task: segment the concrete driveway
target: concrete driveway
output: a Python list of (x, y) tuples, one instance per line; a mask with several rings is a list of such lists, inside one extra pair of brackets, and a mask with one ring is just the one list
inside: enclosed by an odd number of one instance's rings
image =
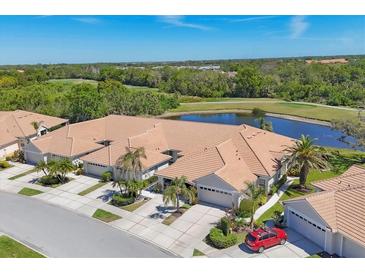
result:
[(304, 258), (310, 255), (315, 254), (323, 250), (321, 248), (311, 241), (305, 238), (298, 233), (290, 229), (286, 229), (288, 236), (288, 242), (284, 245), (280, 245), (270, 248), (266, 250), (261, 254), (255, 253), (250, 250), (243, 244), (222, 250), (217, 251), (201, 250), (206, 253), (208, 257), (218, 257), (251, 258)]
[(34, 199), (14, 194), (0, 192), (0, 231), (5, 233), (25, 243), (50, 257), (71, 257), (75, 258), (82, 257), (173, 257), (173, 255), (153, 245), (112, 227), (90, 218), (59, 207), (47, 204), (37, 199)]

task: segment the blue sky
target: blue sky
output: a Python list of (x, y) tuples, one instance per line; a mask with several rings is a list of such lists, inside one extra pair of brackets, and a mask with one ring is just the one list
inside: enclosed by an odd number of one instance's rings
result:
[(62, 63), (113, 62), (136, 61), (154, 61), (216, 59), (254, 58), (320, 55), (365, 54), (365, 16), (0, 16), (0, 64)]

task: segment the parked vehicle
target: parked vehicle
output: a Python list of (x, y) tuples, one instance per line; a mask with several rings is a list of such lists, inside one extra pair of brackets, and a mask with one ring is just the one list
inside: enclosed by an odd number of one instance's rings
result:
[(258, 228), (247, 235), (245, 241), (246, 246), (253, 251), (256, 252), (262, 253), (264, 250), (273, 246), (280, 245), (278, 244), (283, 245), (286, 243), (287, 239), (287, 235), (285, 231), (281, 229), (277, 228)]

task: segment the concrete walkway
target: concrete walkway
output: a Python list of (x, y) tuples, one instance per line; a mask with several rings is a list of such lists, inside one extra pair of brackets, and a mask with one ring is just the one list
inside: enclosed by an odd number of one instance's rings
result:
[(287, 182), (284, 183), (275, 194), (272, 195), (272, 196), (264, 205), (257, 209), (254, 215), (254, 220), (256, 220), (262, 216), (265, 212), (273, 206), (279, 201), (281, 197), (292, 183), (293, 183), (294, 179), (297, 179), (294, 177), (288, 177), (288, 178)]

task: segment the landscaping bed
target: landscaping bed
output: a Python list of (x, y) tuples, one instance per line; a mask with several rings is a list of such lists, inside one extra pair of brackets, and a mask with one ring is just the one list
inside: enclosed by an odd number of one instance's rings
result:
[(120, 219), (121, 219), (121, 217), (117, 215), (107, 211), (101, 209), (97, 209), (92, 216), (92, 217), (100, 220), (107, 223)]
[(42, 191), (35, 189), (24, 187), (26, 188), (21, 189), (18, 193), (19, 194), (26, 196), (33, 196), (43, 193)]
[(133, 212), (134, 211), (146, 203), (150, 200), (149, 198), (145, 198), (141, 201), (137, 201), (129, 205), (128, 205), (121, 207), (121, 208), (130, 212)]
[(67, 176), (61, 184), (60, 180), (58, 178), (53, 176), (47, 175), (48, 176), (44, 176), (38, 179), (36, 183), (38, 185), (42, 185), (40, 186), (55, 188), (59, 186), (67, 183), (73, 180), (73, 178), (68, 178)]
[(112, 196), (111, 202), (110, 200), (109, 204), (128, 211), (132, 212), (143, 205), (151, 199), (146, 197), (145, 197), (137, 199), (135, 197), (124, 194), (117, 193)]
[(44, 258), (44, 256), (33, 250), (5, 235), (1, 235), (3, 236), (0, 236), (0, 258)]
[(12, 165), (6, 161), (2, 160), (0, 162), (0, 171), (13, 167), (13, 165)]
[(27, 171), (11, 177), (7, 179), (11, 180), (14, 180), (19, 178), (30, 174), (36, 172), (36, 169), (34, 168), (32, 169)]
[(97, 183), (97, 184), (90, 187), (84, 190), (79, 193), (78, 194), (78, 195), (83, 196), (84, 196), (92, 192), (101, 187), (105, 185), (105, 183), (104, 182), (101, 182)]
[(197, 256), (205, 256), (205, 254), (199, 250), (198, 249), (194, 249), (193, 251), (193, 255), (194, 257)]
[(177, 219), (183, 215), (191, 206), (187, 204), (186, 204), (181, 207), (179, 212), (174, 212), (170, 215), (164, 219), (162, 223), (166, 225), (170, 225)]

